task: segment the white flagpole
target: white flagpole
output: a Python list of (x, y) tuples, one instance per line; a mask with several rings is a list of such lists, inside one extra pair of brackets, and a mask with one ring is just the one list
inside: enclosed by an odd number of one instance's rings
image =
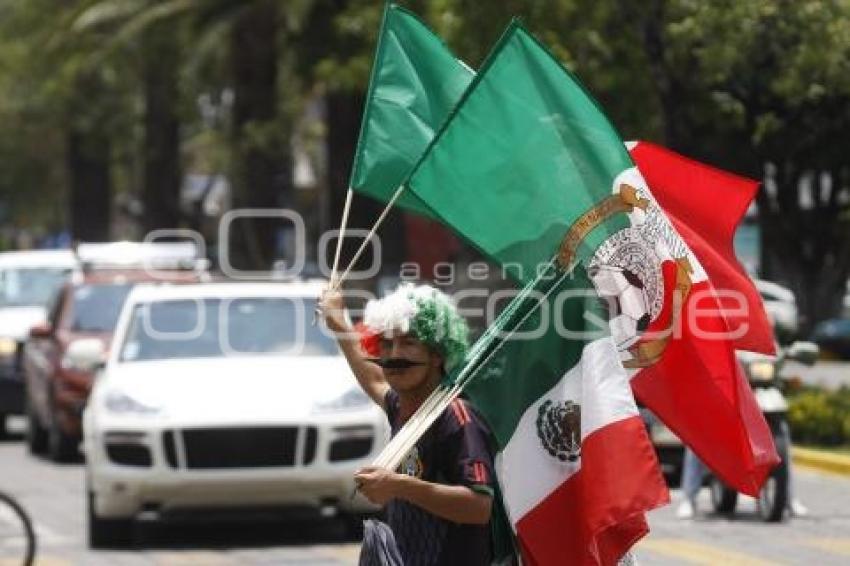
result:
[(331, 280), (331, 289), (335, 291), (338, 290), (342, 283), (348, 275), (353, 267), (364, 251), (369, 242), (376, 232), (382, 223), (392, 207), (405, 189), (406, 185), (401, 185), (396, 190), (392, 197), (388, 202), (382, 212), (369, 232), (346, 269), (335, 282)]
[(353, 195), (353, 191), (351, 187), (349, 187), (347, 193), (339, 231), (337, 239), (337, 242), (330, 280), (330, 285), (333, 286), (337, 275), (338, 266), (341, 253), (342, 242), (343, 242)]

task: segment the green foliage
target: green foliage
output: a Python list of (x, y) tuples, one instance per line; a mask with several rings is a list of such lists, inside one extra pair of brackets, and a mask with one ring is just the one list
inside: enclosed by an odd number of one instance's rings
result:
[[(708, 2), (689, 0), (501, 0), (398, 0), (424, 19), (466, 63), (477, 68), (512, 17), (518, 17), (577, 75), (599, 101), (625, 139), (653, 139), (711, 163), (760, 178), (768, 161), (777, 167), (775, 203), (761, 196), (767, 247), (777, 249), (783, 264), (813, 278), (795, 285), (803, 312), (812, 321), (823, 314), (809, 303), (843, 288), (850, 265), (850, 169), (845, 161), (850, 132), (850, 0), (719, 0)], [(179, 47), (180, 57), (163, 58), (162, 64), (176, 66), (183, 164), (208, 171), (233, 173), (241, 151), (286, 146), (307, 101), (325, 91), (365, 92), (383, 5), (373, 0), (75, 0), (0, 0), (0, 222), (54, 225), (63, 224), (68, 177), (64, 136), (69, 127), (110, 137), (116, 191), (139, 192), (145, 103), (141, 62), (164, 33)], [(273, 1), (279, 15), (276, 119), (234, 130), (226, 99), (234, 91), (233, 28), (246, 9)], [(832, 173), (836, 187), (814, 192), (829, 197), (813, 211), (800, 211), (799, 180), (815, 171)], [(198, 111), (200, 99), (211, 101), (221, 112), (212, 120)]]
[(850, 444), (850, 388), (845, 386), (836, 391), (829, 391), (817, 389), (806, 389), (793, 396), (790, 401), (789, 418), (793, 440), (806, 444), (835, 446), (845, 444)]

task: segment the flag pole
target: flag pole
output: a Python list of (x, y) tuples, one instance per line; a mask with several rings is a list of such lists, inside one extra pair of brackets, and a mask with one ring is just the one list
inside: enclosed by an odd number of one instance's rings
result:
[(366, 247), (376, 232), (403, 191), (407, 187), (402, 183), (396, 190), (392, 197), (388, 202), (364, 240), (346, 269), (335, 281), (331, 280), (331, 290), (335, 291), (339, 289), (342, 283), (349, 274), (355, 264), (365, 250)]
[(347, 193), (338, 235), (334, 259), (330, 279), (330, 284), (333, 286), (337, 275), (338, 267), (341, 251), (342, 244), (344, 237), (352, 201), (353, 191), (351, 187), (349, 187)]

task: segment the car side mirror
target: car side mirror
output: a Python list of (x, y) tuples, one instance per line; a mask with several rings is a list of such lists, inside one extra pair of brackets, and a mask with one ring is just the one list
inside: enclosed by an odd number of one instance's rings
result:
[(79, 371), (95, 371), (103, 367), (106, 361), (106, 350), (101, 340), (94, 338), (86, 338), (72, 341), (68, 346), (65, 355), (68, 364)]
[(785, 355), (786, 359), (794, 360), (800, 363), (811, 366), (816, 362), (820, 352), (819, 347), (815, 343), (804, 341), (795, 341), (788, 348)]
[(34, 326), (30, 329), (29, 336), (32, 338), (50, 338), (53, 334), (53, 330), (52, 326), (48, 323), (41, 323)]

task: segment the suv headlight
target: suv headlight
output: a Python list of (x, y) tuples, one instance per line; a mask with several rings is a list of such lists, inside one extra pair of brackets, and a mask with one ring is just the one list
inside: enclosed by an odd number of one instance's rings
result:
[(315, 412), (325, 412), (345, 410), (351, 410), (360, 409), (367, 406), (371, 403), (371, 399), (359, 388), (352, 388), (340, 396), (327, 401), (323, 401), (317, 402), (314, 406)]
[(775, 364), (772, 362), (761, 361), (763, 362), (753, 362), (749, 364), (749, 373), (750, 377), (753, 381), (766, 382), (773, 380), (775, 373)]
[(119, 391), (111, 391), (105, 396), (104, 405), (107, 410), (116, 414), (133, 414), (146, 416), (158, 414), (161, 410), (161, 407), (154, 406), (140, 401), (131, 396)]
[(18, 347), (17, 342), (13, 339), (6, 337), (2, 337), (4, 338), (0, 338), (0, 358), (3, 358), (13, 356), (16, 352)]

